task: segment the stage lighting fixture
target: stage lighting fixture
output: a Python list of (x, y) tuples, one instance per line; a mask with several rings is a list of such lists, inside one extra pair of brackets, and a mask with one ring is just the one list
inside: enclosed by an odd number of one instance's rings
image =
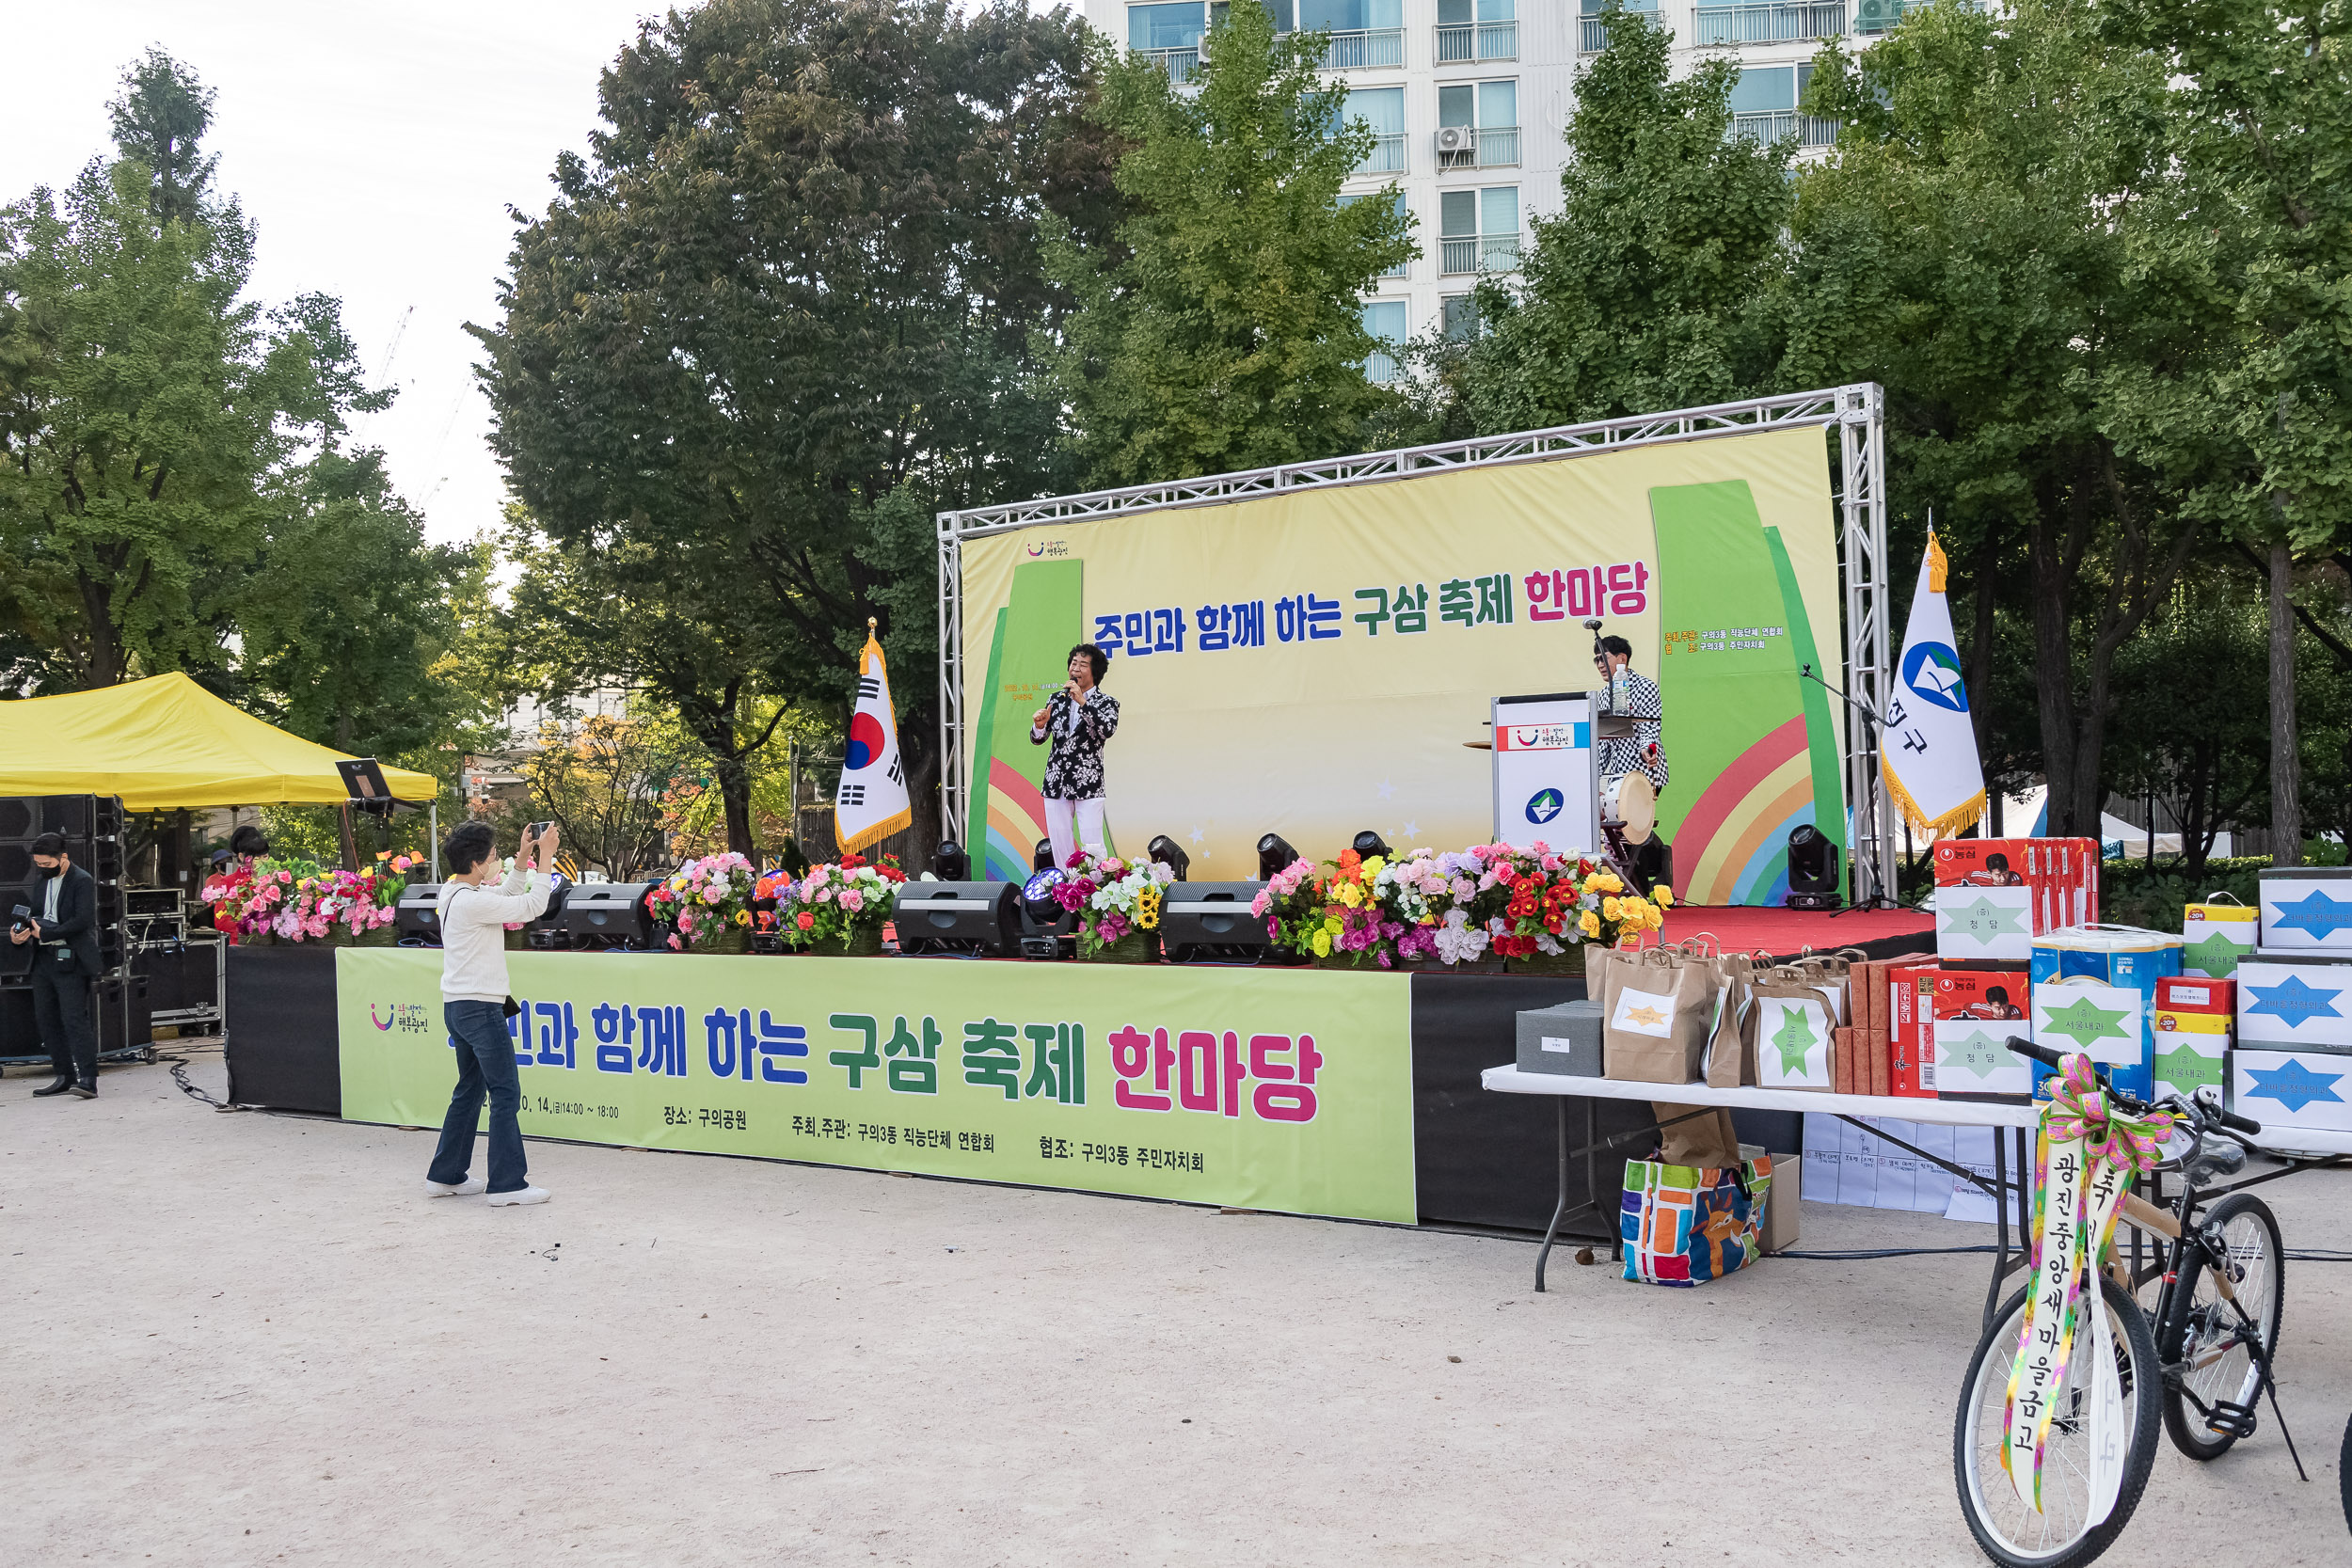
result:
[(1168, 866), (1178, 883), (1185, 880), (1189, 867), (1189, 855), (1168, 835), (1160, 835), (1150, 842), (1146, 850), (1147, 860)]
[(1047, 837), (1038, 840), (1033, 854), (1032, 871), (1042, 871), (1055, 868), (1056, 863), (1051, 838)]
[(1259, 880), (1270, 880), (1280, 871), (1302, 858), (1296, 850), (1279, 835), (1270, 832), (1258, 841)]
[(1376, 856), (1386, 858), (1391, 855), (1391, 849), (1376, 832), (1366, 829), (1355, 835), (1351, 847), (1360, 859), (1369, 859)]
[(1801, 824), (1789, 832), (1787, 844), (1788, 888), (1787, 908), (1806, 910), (1835, 910), (1841, 906), (1837, 847), (1812, 824)]
[(952, 840), (943, 840), (936, 847), (931, 858), (930, 866), (934, 878), (940, 882), (962, 882), (970, 880), (970, 858), (960, 844)]
[(1063, 910), (1054, 895), (1064, 875), (1051, 866), (1034, 872), (1020, 888), (1020, 953), (1025, 958), (1052, 959), (1074, 956), (1075, 914)]

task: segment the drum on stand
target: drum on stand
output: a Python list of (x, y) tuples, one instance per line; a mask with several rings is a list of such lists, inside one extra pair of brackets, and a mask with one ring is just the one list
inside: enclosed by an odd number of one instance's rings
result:
[(1602, 778), (1600, 795), (1601, 816), (1604, 823), (1622, 823), (1621, 839), (1628, 845), (1646, 844), (1653, 837), (1656, 825), (1656, 791), (1646, 773), (1633, 771)]

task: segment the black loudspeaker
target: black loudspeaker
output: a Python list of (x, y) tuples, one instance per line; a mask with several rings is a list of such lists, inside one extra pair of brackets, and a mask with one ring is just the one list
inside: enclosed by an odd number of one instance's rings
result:
[(892, 915), (901, 954), (949, 953), (1003, 956), (1016, 952), (1021, 933), (1020, 890), (1017, 884), (961, 881), (911, 881), (899, 886)]
[[(31, 842), (44, 832), (59, 833), (72, 864), (91, 875), (96, 885), (97, 935), (103, 969), (112, 974), (125, 959), (121, 804), (119, 798), (69, 795), (0, 798), (0, 925), (6, 925), (10, 911), (20, 903), (37, 911), (41, 907), (45, 880), (31, 861)], [(35, 947), (0, 942), (0, 980), (28, 974)]]
[(651, 880), (628, 883), (577, 883), (566, 896), (557, 925), (567, 945), (574, 947), (606, 948), (616, 947), (644, 948), (652, 944), (653, 926), (645, 908), (645, 898), (657, 884)]
[(1253, 962), (1263, 958), (1270, 944), (1263, 921), (1250, 912), (1251, 902), (1265, 884), (1260, 880), (1219, 882), (1177, 882), (1165, 889), (1159, 930), (1162, 946), (1171, 962)]
[(395, 927), (400, 945), (439, 945), (441, 940), (438, 907), (441, 885), (430, 882), (411, 881), (405, 886), (395, 908)]
[(526, 924), (524, 930), (527, 946), (534, 950), (560, 950), (569, 946), (570, 942), (561, 925), (562, 911), (577, 884), (560, 872), (550, 874), (551, 887), (548, 908), (541, 916)]

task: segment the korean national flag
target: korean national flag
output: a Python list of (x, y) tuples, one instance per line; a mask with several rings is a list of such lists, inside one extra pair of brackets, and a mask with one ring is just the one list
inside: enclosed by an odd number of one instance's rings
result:
[(850, 726), (843, 770), (835, 802), (836, 837), (843, 853), (855, 853), (912, 825), (910, 797), (897, 736), (883, 652), (873, 633), (874, 623), (869, 620), (869, 635), (861, 656), (857, 700)]

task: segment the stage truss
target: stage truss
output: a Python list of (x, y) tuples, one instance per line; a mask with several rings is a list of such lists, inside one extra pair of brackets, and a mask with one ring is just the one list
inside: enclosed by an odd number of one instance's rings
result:
[(1892, 816), (1880, 766), (1877, 715), (1883, 713), (1893, 676), (1888, 630), (1883, 391), (1877, 383), (1865, 384), (1159, 483), (938, 514), (941, 752), (945, 816), (950, 834), (966, 818), (968, 762), (962, 701), (965, 654), (960, 553), (964, 541), (1037, 527), (1216, 504), (1301, 488), (1373, 483), (1460, 468), (1571, 458), (1599, 452), (1785, 429), (1835, 429), (1840, 454), (1839, 494), (1847, 714), (1845, 772), (1859, 896), (1894, 890)]

